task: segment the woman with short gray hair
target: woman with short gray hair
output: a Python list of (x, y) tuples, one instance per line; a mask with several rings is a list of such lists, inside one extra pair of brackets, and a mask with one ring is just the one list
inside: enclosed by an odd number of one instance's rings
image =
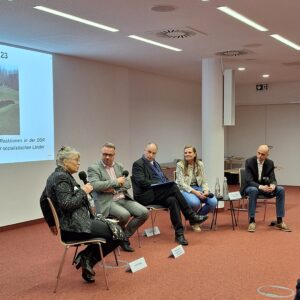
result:
[[(94, 219), (93, 212), (90, 207), (88, 199), (88, 195), (92, 192), (93, 188), (90, 183), (86, 183), (81, 187), (75, 180), (72, 175), (78, 171), (80, 164), (80, 153), (75, 149), (68, 146), (64, 146), (57, 152), (56, 162), (57, 166), (54, 172), (48, 177), (46, 186), (40, 200), (43, 213), (46, 220), (52, 232), (55, 233), (53, 229), (55, 225), (47, 199), (48, 196), (52, 201), (57, 212), (60, 223), (61, 236), (63, 241), (73, 241), (94, 238), (105, 238), (107, 243), (103, 244), (103, 255), (105, 256), (116, 248), (125, 237), (124, 233), (118, 225), (113, 225), (108, 221), (104, 219)], [(77, 256), (75, 260), (77, 270), (82, 266), (82, 276), (84, 280), (90, 283), (95, 281), (94, 277), (95, 273), (93, 267), (97, 262), (101, 260), (99, 246), (95, 244), (90, 244), (82, 251)], [(118, 230), (117, 235), (115, 229), (117, 228)]]

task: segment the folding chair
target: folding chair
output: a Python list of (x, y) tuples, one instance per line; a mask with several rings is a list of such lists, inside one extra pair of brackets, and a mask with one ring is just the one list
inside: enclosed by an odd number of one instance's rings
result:
[[(48, 202), (50, 206), (55, 222), (55, 224), (58, 234), (61, 243), (65, 248), (61, 261), (58, 272), (57, 277), (56, 284), (53, 292), (56, 293), (56, 292), (63, 267), (67, 251), (70, 247), (77, 247), (77, 248), (82, 245), (94, 244), (98, 244), (102, 260), (102, 263), (105, 280), (107, 289), (109, 289), (107, 276), (106, 271), (106, 269), (105, 258), (104, 258), (101, 244), (105, 244), (106, 240), (103, 238), (94, 238), (90, 239), (71, 242), (64, 242), (61, 237), (60, 232), (60, 225), (58, 216), (55, 208), (50, 198), (48, 198)], [(74, 262), (74, 257), (73, 260)]]

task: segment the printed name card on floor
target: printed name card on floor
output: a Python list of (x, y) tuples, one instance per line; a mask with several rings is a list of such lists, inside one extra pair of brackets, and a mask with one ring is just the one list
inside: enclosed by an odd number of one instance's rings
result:
[(172, 249), (171, 248), (171, 252), (169, 257), (173, 257), (176, 258), (184, 254), (185, 252), (182, 246), (183, 245), (180, 245), (176, 247)]
[(142, 235), (149, 237), (155, 235), (159, 235), (160, 233), (160, 231), (158, 227), (156, 226), (153, 227), (155, 228), (150, 227), (152, 228), (148, 228), (144, 230), (144, 234)]
[(234, 192), (228, 193), (228, 195), (230, 200), (237, 200), (242, 198), (242, 197), (239, 191)]
[(143, 256), (142, 258), (140, 258), (129, 263), (128, 262), (128, 266), (126, 270), (126, 271), (134, 273), (142, 269), (147, 267), (146, 261), (145, 260)]

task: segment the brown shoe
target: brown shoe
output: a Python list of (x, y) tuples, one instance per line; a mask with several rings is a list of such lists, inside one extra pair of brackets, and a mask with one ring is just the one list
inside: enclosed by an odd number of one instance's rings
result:
[(256, 230), (256, 224), (257, 223), (253, 222), (249, 224), (248, 228), (248, 232), (255, 232)]
[(282, 223), (276, 224), (275, 227), (280, 230), (285, 232), (289, 232), (293, 231), (288, 227), (288, 225), (283, 222)]
[(192, 225), (191, 226), (192, 230), (195, 232), (201, 232), (201, 229), (200, 224), (194, 224)]

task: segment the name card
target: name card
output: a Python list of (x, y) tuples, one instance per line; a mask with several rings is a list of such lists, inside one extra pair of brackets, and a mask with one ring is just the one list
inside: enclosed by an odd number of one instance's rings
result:
[(143, 256), (142, 258), (140, 258), (129, 263), (126, 271), (129, 272), (135, 273), (136, 272), (147, 267), (146, 261), (145, 260)]
[(171, 252), (169, 257), (173, 257), (176, 258), (184, 254), (185, 252), (182, 246), (183, 245), (180, 245), (176, 247), (172, 249), (171, 248)]
[(230, 201), (231, 200), (237, 200), (242, 198), (242, 197), (239, 191), (234, 192), (228, 193)]
[(156, 226), (155, 225), (153, 229), (152, 227), (150, 228), (145, 229), (143, 235), (149, 237), (155, 235), (159, 235), (160, 233), (160, 231), (158, 227)]

